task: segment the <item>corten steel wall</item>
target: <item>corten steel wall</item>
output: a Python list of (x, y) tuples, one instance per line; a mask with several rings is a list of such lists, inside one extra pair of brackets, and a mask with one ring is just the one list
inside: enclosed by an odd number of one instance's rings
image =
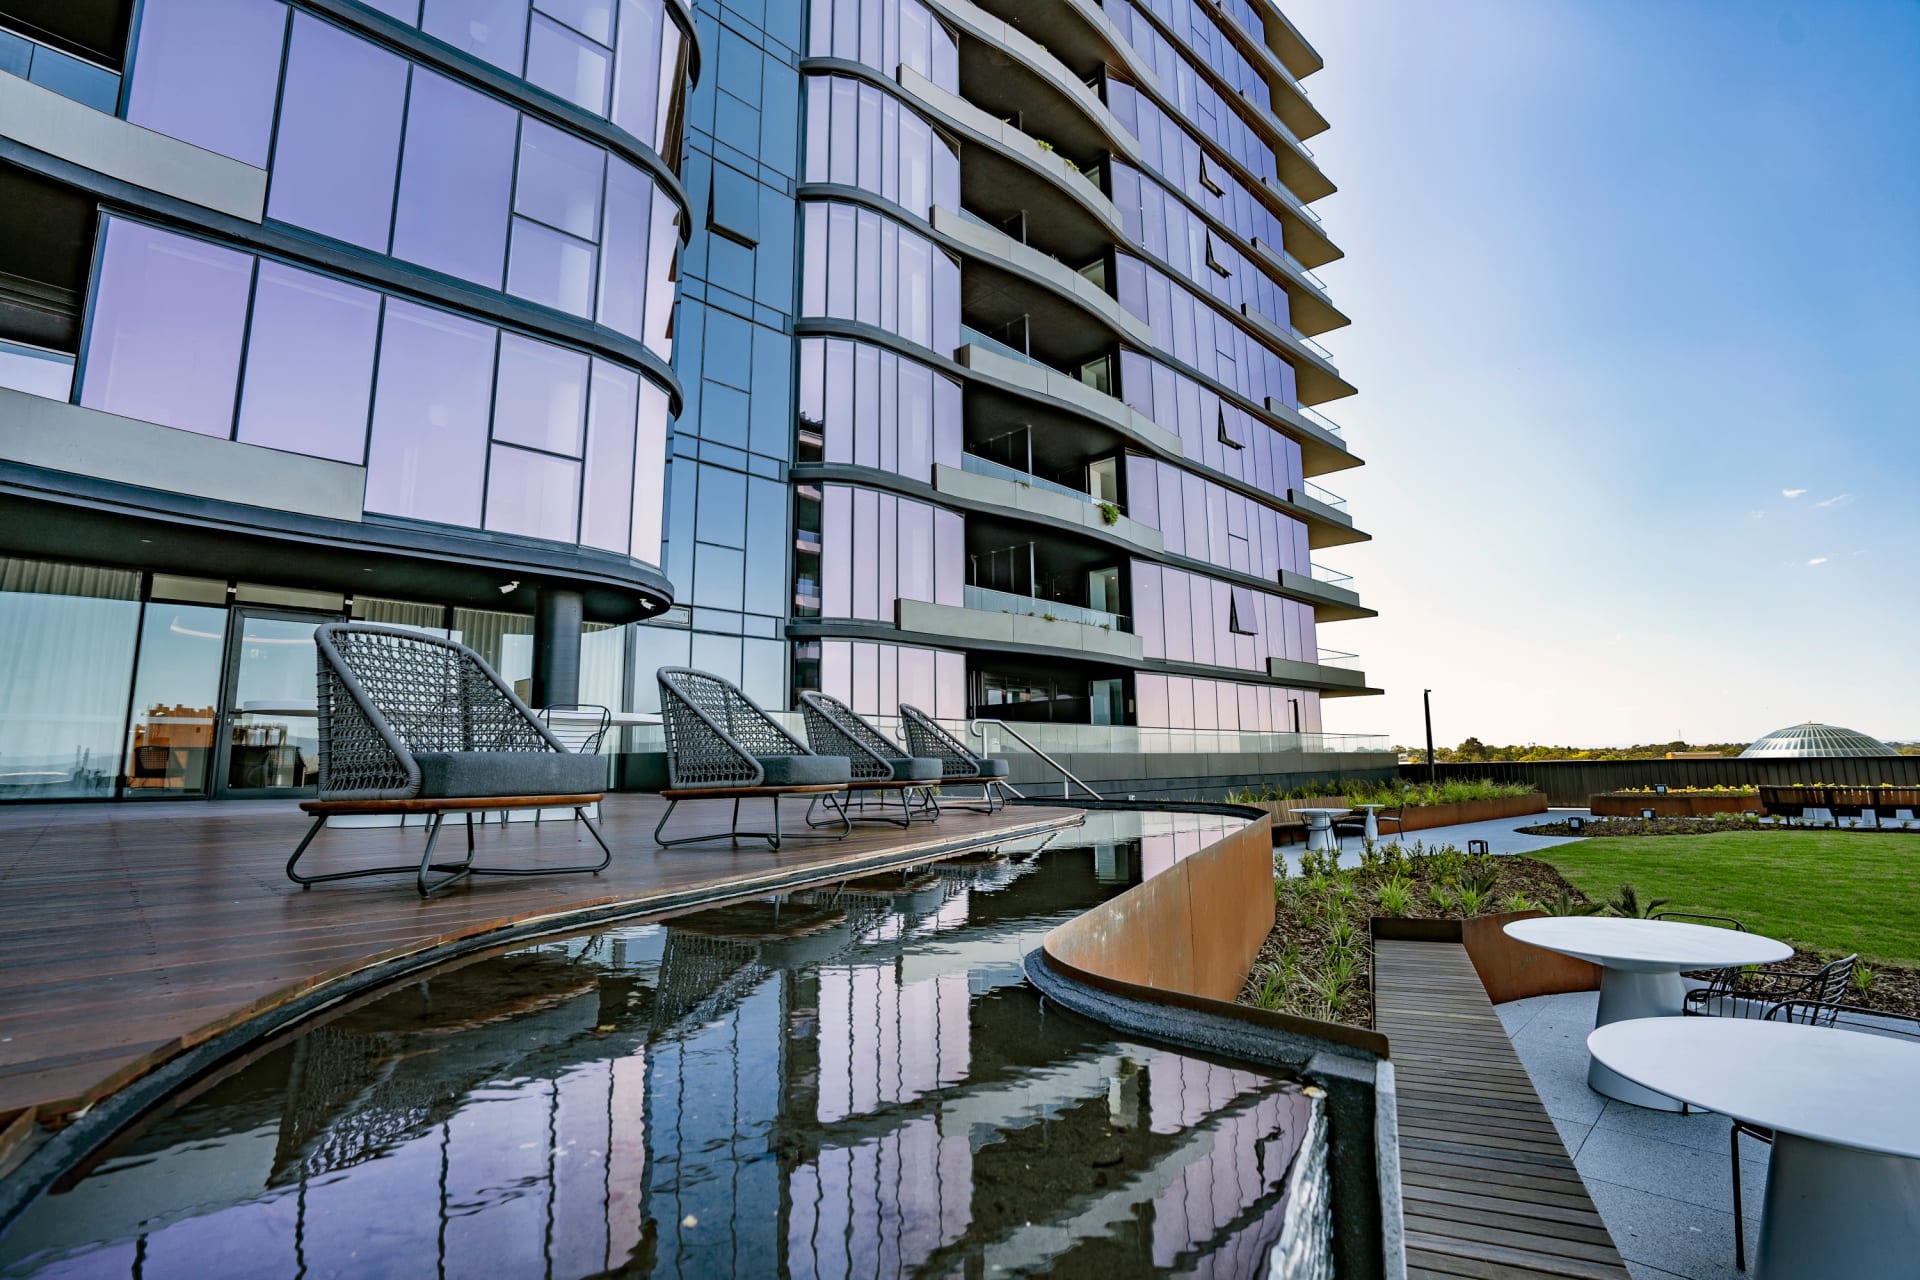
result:
[(1263, 815), (1239, 831), (1176, 863), (1170, 868), (1048, 933), (1043, 944), (1048, 956), (1098, 977), (1222, 1001), (1234, 1001), (1273, 923), (1271, 819)]
[[(1885, 783), (1920, 786), (1920, 756), (1891, 757), (1815, 757), (1788, 759), (1748, 759), (1507, 762), (1438, 764), (1434, 773), (1439, 780), (1491, 778), (1498, 781), (1526, 783), (1547, 793), (1550, 805), (1585, 807), (1593, 795), (1633, 787), (1651, 787), (1657, 784), (1679, 787), (1834, 784), (1859, 786)], [(1399, 777), (1422, 782), (1429, 776), (1426, 764), (1399, 765)]]

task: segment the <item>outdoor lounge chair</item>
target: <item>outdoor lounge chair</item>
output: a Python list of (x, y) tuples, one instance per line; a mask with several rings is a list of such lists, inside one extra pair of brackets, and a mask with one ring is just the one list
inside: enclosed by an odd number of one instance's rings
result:
[[(657, 672), (668, 757), (669, 786), (660, 793), (669, 803), (655, 830), (654, 839), (662, 847), (719, 839), (764, 838), (774, 851), (792, 839), (841, 839), (852, 828), (843, 808), (838, 833), (783, 833), (779, 804), (785, 796), (806, 795), (811, 805), (825, 794), (845, 795), (853, 775), (847, 756), (817, 754), (794, 737), (734, 685), (714, 675), (686, 668), (662, 667)], [(728, 831), (668, 840), (661, 834), (679, 802), (696, 799), (732, 799), (734, 813)], [(741, 831), (739, 824), (739, 800), (765, 797), (773, 802), (772, 831)]]
[[(474, 651), (459, 643), (408, 630), (357, 624), (330, 624), (317, 627), (319, 766), (317, 799), (300, 804), (315, 820), (287, 863), (287, 876), (304, 887), (328, 881), (413, 871), (422, 898), (472, 874), (531, 876), (604, 870), (612, 852), (585, 809), (604, 798), (605, 760), (571, 753)], [(562, 867), (474, 868), (473, 813), (541, 807), (572, 808), (603, 851), (599, 862)], [(429, 816), (428, 837), (419, 863), (308, 875), (296, 870), (300, 860), (330, 816), (369, 814)], [(432, 855), (444, 818), (451, 812), (466, 815), (467, 857), (459, 863), (433, 863)]]
[[(881, 799), (881, 812), (874, 817), (905, 827), (917, 818), (936, 820), (940, 813), (932, 792), (945, 775), (941, 758), (929, 756), (913, 756), (839, 700), (811, 690), (800, 695), (809, 743), (815, 750), (847, 757), (851, 764), (850, 792), (876, 792)], [(891, 790), (900, 796), (899, 817), (887, 812), (885, 794)], [(862, 802), (851, 795), (837, 804), (859, 806)]]
[[(1773, 1005), (1767, 1012), (1767, 1019), (1837, 1028), (1920, 1042), (1920, 1019), (1910, 1015), (1885, 1013), (1851, 1006), (1802, 1000), (1786, 1000)], [(1774, 1130), (1739, 1120), (1732, 1120), (1730, 1133), (1733, 1221), (1737, 1270), (1746, 1270), (1743, 1209), (1742, 1158), (1740, 1139), (1744, 1136), (1769, 1144), (1774, 1141)]]
[[(1005, 759), (977, 755), (920, 709), (903, 703), (899, 709), (908, 749), (915, 757), (934, 757), (942, 762), (942, 785), (981, 785), (985, 812), (991, 813), (1004, 806), (1008, 795), (1018, 798), (1022, 795), (1007, 782), (1009, 766)], [(970, 807), (980, 811), (983, 806), (975, 805)]]

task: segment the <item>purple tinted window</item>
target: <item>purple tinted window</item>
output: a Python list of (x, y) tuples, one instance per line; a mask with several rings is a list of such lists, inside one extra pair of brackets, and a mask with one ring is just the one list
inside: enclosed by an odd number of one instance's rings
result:
[(598, 316), (601, 323), (635, 339), (642, 339), (645, 331), (649, 225), (652, 207), (653, 183), (640, 169), (616, 158), (609, 163), (606, 186), (604, 230), (601, 241)]
[(613, 0), (535, 0), (535, 8), (556, 18), (601, 44), (607, 44), (611, 41)]
[(237, 437), (244, 442), (357, 464), (363, 462), (380, 304), (379, 294), (325, 277), (263, 260), (258, 269)]
[(496, 444), (492, 449), (488, 475), (485, 527), (490, 530), (566, 542), (576, 541), (580, 466), (578, 462)]
[(390, 15), (409, 25), (418, 25), (421, 0), (360, 0), (375, 9)]
[(665, 358), (670, 358), (672, 347), (669, 330), (675, 291), (670, 285), (676, 277), (675, 257), (679, 244), (679, 212), (666, 194), (656, 188), (654, 192), (648, 272), (649, 287), (646, 313), (647, 323), (643, 339), (648, 347)]
[(261, 168), (267, 163), (287, 18), (286, 5), (255, 0), (147, 0), (141, 11), (127, 116), (134, 123)]
[(561, 24), (536, 13), (529, 27), (525, 79), (597, 115), (606, 115), (610, 76), (610, 59), (607, 51)]
[(593, 361), (581, 534), (582, 543), (629, 555), (634, 471), (634, 432), (639, 379), (636, 374), (602, 360)]
[(588, 357), (580, 353), (506, 332), (501, 335), (493, 416), (493, 439), (577, 457), (581, 454), (587, 393)]
[(522, 70), (522, 54), (528, 8), (527, 0), (425, 0), (421, 26), (423, 30), (462, 51), (471, 54), (517, 75)]
[(640, 386), (640, 408), (635, 437), (632, 537), (630, 555), (649, 564), (658, 564), (661, 558), (662, 528), (665, 510), (665, 487), (667, 471), (668, 397), (665, 391), (642, 379)]
[(517, 296), (583, 317), (591, 316), (596, 257), (594, 246), (522, 217), (515, 217), (507, 291)]
[(81, 404), (111, 413), (223, 438), (230, 435), (253, 259), (246, 255), (116, 218), (108, 221), (107, 240), (92, 308)]
[(514, 202), (514, 211), (589, 242), (597, 237), (600, 226), (602, 179), (606, 156), (599, 148), (583, 140), (531, 119), (523, 121)]
[(496, 289), (501, 283), (513, 175), (517, 113), (502, 103), (419, 68), (413, 77), (392, 252), (397, 257)]
[(479, 525), (494, 361), (495, 330), (442, 312), (389, 298), (382, 336), (378, 383), (368, 461), (366, 505), (370, 511), (469, 526)]
[(658, 147), (659, 91), (662, 33), (669, 21), (665, 16), (661, 0), (621, 0), (618, 36), (618, 48), (611, 118), (616, 125), (649, 144)]
[(268, 215), (384, 254), (388, 243), (400, 129), (407, 87), (407, 62), (335, 27), (300, 14), (295, 17), (272, 174)]

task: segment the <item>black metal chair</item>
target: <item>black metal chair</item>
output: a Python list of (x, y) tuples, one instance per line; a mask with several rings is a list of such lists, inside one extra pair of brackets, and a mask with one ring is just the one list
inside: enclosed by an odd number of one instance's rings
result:
[[(1331, 825), (1336, 843), (1343, 850), (1345, 837), (1351, 835), (1364, 840), (1366, 836), (1366, 814), (1362, 812), (1335, 819)], [(1402, 818), (1399, 810), (1382, 809), (1375, 814), (1375, 828), (1383, 834), (1390, 825), (1396, 835), (1402, 831)]]
[(908, 749), (913, 756), (938, 758), (942, 763), (942, 785), (981, 785), (983, 805), (964, 806), (991, 814), (1005, 807), (1007, 795), (1022, 799), (1021, 793), (1008, 783), (1009, 762), (1002, 758), (977, 755), (920, 709), (909, 704), (901, 704), (899, 711)]
[[(528, 876), (604, 870), (611, 860), (610, 848), (584, 809), (604, 797), (605, 763), (569, 752), (477, 653), (461, 644), (413, 631), (360, 624), (329, 624), (316, 628), (319, 759), (316, 799), (299, 806), (316, 819), (286, 865), (287, 876), (304, 887), (322, 882), (412, 871), (422, 898), (472, 874)], [(473, 813), (539, 807), (571, 807), (603, 851), (599, 863), (550, 868), (475, 868)], [(305, 875), (295, 868), (330, 816), (363, 815), (427, 815), (430, 831), (419, 864)], [(450, 812), (466, 815), (467, 855), (463, 862), (434, 864), (431, 857), (444, 819)]]
[(607, 706), (595, 704), (566, 704), (543, 707), (537, 714), (542, 723), (567, 749), (582, 755), (599, 755), (603, 749), (606, 737), (611, 728), (612, 712)]
[[(851, 764), (850, 794), (841, 802), (827, 796), (828, 805), (844, 809), (865, 807), (858, 793), (875, 792), (881, 797), (881, 812), (874, 817), (906, 828), (916, 819), (937, 820), (940, 811), (932, 793), (944, 776), (943, 762), (938, 758), (913, 756), (842, 702), (823, 693), (808, 690), (800, 695), (809, 744), (814, 750), (831, 755), (845, 755)], [(900, 796), (900, 813), (897, 818), (886, 812), (885, 796), (890, 790)]]
[[(820, 755), (798, 740), (734, 685), (720, 677), (688, 668), (662, 667), (657, 673), (668, 758), (669, 786), (660, 793), (669, 803), (654, 831), (654, 841), (662, 847), (719, 839), (762, 838), (775, 850), (792, 839), (841, 839), (851, 832), (850, 822), (842, 810), (840, 832), (828, 834), (783, 833), (779, 808), (783, 796), (806, 795), (811, 803), (828, 794), (845, 795), (852, 778), (851, 762), (845, 755)], [(679, 803), (694, 799), (732, 799), (733, 815), (728, 831), (667, 840), (661, 834)], [(738, 821), (741, 799), (769, 798), (773, 804), (772, 831), (741, 831)]]
[[(1885, 1013), (1842, 1004), (1829, 1004), (1814, 1000), (1789, 999), (1776, 1003), (1766, 1013), (1767, 1020), (1794, 1022), (1920, 1041), (1920, 1019), (1910, 1015)], [(1740, 1139), (1744, 1136), (1768, 1144), (1774, 1141), (1774, 1130), (1735, 1119), (1731, 1123), (1730, 1144), (1736, 1267), (1743, 1272), (1746, 1268), (1744, 1236), (1742, 1162)]]
[(1814, 971), (1784, 970), (1769, 966), (1755, 968), (1751, 973), (1738, 969), (1718, 969), (1706, 985), (1687, 992), (1683, 998), (1683, 1012), (1688, 1015), (1763, 1019), (1769, 1017), (1774, 1008), (1784, 1003), (1815, 1004), (1831, 1008), (1839, 1007), (1850, 987), (1859, 956), (1854, 954), (1829, 962)]

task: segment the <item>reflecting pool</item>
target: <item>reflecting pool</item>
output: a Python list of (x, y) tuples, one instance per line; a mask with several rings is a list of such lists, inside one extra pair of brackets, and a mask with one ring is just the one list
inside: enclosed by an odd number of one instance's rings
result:
[(1234, 819), (1095, 813), (1089, 827), (981, 856), (547, 942), (444, 970), (344, 1011), (235, 1070), (124, 1140), (86, 1176), (44, 1197), (0, 1242), (0, 1275), (53, 1277), (742, 1275), (747, 1276), (1263, 1274), (1277, 1244), (1303, 1275), (1325, 1275), (1325, 1145), (1316, 1090), (1264, 1071), (1125, 1039), (1044, 1002), (1022, 979), (1021, 958), (1051, 928), (1239, 824)]

